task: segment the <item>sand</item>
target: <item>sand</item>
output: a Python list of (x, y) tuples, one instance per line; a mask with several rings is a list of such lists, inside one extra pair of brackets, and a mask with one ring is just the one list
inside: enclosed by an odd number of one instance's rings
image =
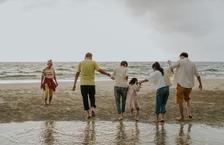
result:
[[(63, 121), (67, 121), (74, 120), (83, 121), (85, 120), (81, 96), (79, 86), (75, 92), (71, 90), (73, 83), (71, 82), (67, 82), (65, 83), (60, 83), (53, 99), (52, 105), (46, 106), (41, 105), (43, 93), (40, 89), (38, 83), (20, 84), (0, 84), (0, 123), (32, 121), (42, 121), (46, 120)], [(224, 80), (203, 80), (205, 90), (201, 91), (195, 87), (192, 93), (193, 119), (188, 121), (196, 123), (211, 124), (223, 126), (224, 122), (224, 85)], [(113, 81), (100, 81), (96, 83), (97, 92), (96, 97), (97, 113), (96, 120), (113, 121), (117, 121), (117, 116), (115, 106), (115, 100), (113, 94)], [(153, 99), (154, 93), (150, 85), (146, 83), (143, 86), (139, 94), (140, 106), (141, 106), (140, 117), (140, 122), (151, 122), (154, 115), (153, 111), (154, 111)], [(175, 122), (175, 118), (179, 115), (178, 109), (175, 103), (175, 90), (172, 86), (167, 106), (166, 121), (170, 123)], [(125, 121), (134, 121), (129, 112), (125, 113)]]

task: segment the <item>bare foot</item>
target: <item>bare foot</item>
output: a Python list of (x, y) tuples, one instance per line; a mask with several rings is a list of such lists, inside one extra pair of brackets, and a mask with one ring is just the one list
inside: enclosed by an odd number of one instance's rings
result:
[(135, 120), (138, 121), (139, 121), (139, 117), (135, 117)]
[(158, 123), (160, 121), (156, 119), (152, 121), (155, 123)]
[(174, 120), (179, 121), (184, 121), (184, 118), (180, 117), (178, 117)]
[(91, 117), (89, 113), (86, 114), (86, 119), (90, 119)]
[(190, 118), (188, 119), (192, 119), (193, 118), (192, 115), (187, 116)]
[(121, 120), (119, 121), (123, 120), (123, 116), (120, 114), (118, 118), (118, 120)]

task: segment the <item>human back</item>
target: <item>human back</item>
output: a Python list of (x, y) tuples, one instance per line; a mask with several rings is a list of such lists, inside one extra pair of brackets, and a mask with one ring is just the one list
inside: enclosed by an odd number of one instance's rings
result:
[(128, 69), (127, 67), (120, 66), (116, 68), (115, 69), (113, 75), (115, 79), (115, 86), (122, 87), (127, 87), (127, 83)]
[(186, 88), (192, 88), (194, 85), (195, 77), (199, 76), (199, 74), (196, 68), (196, 65), (187, 58), (185, 58), (180, 60), (179, 61), (179, 67), (177, 67), (175, 74), (175, 79), (177, 82), (177, 83)]
[(99, 69), (98, 68), (98, 66), (96, 62), (92, 60), (88, 59), (86, 59), (84, 60), (79, 63), (78, 70), (80, 73), (81, 79), (80, 81), (81, 85), (94, 85), (95, 83), (95, 70)]

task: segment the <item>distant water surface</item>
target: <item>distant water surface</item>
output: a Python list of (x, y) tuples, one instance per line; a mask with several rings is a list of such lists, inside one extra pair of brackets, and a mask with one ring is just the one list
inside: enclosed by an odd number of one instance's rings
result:
[[(40, 62), (0, 62), (0, 83), (3, 82), (36, 82), (40, 80), (40, 78), (42, 70), (46, 65), (46, 63)], [(196, 62), (199, 71), (204, 78), (215, 79), (220, 78), (224, 78), (224, 62)], [(58, 79), (64, 81), (70, 81), (74, 79), (74, 75), (77, 68), (77, 62), (55, 62), (54, 65)], [(148, 77), (150, 72), (152, 72), (152, 67), (151, 69), (152, 62), (130, 62), (129, 65), (129, 74), (130, 78), (133, 77), (142, 78), (146, 78)], [(119, 62), (99, 62), (99, 66), (111, 73), (112, 73), (113, 69), (119, 65)], [(102, 75), (97, 73), (96, 76), (96, 80), (107, 80), (108, 78)], [(161, 63), (163, 67), (167, 67), (166, 63), (163, 62)]]

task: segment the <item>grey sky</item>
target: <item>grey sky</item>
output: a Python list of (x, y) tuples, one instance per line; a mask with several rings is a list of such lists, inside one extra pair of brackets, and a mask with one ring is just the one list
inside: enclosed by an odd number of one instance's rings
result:
[(224, 35), (224, 1), (220, 0), (0, 0), (0, 17), (1, 21), (0, 26), (0, 61), (44, 61), (49, 58), (59, 61), (78, 61), (83, 58), (85, 52), (90, 51), (94, 53), (94, 58), (98, 61), (119, 61), (125, 59), (129, 61), (149, 61), (158, 60), (177, 59), (180, 52), (185, 51), (189, 52), (192, 60), (199, 61), (224, 61), (224, 48), (223, 50), (224, 43), (223, 39)]

